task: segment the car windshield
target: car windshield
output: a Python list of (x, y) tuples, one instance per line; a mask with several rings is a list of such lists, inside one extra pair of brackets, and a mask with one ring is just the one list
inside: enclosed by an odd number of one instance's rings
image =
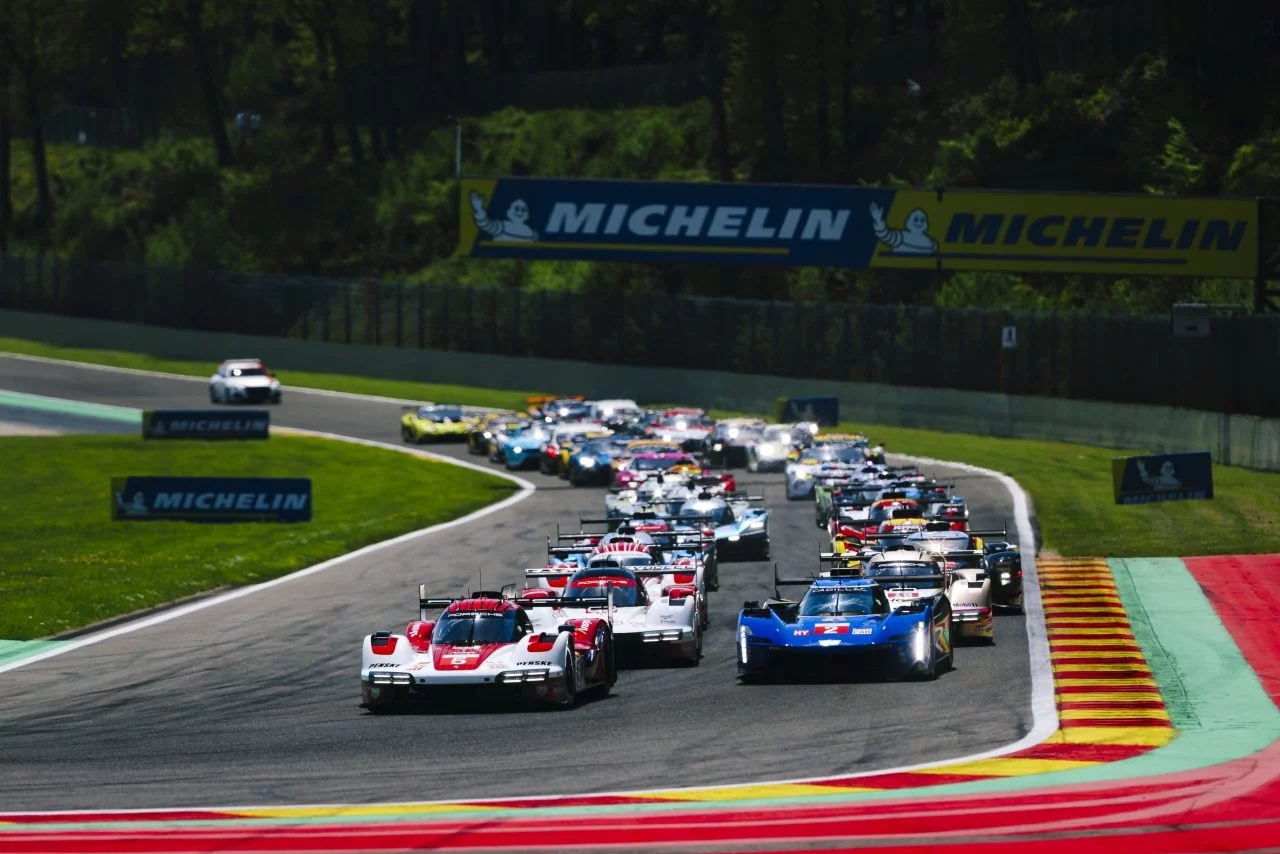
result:
[(707, 421), (706, 416), (691, 414), (672, 414), (662, 416), (657, 423), (661, 426), (676, 429), (687, 429), (691, 427), (704, 425)]
[(519, 636), (516, 610), (508, 610), (497, 612), (469, 613), (444, 613), (436, 624), (432, 637), (432, 644), (476, 645), (514, 642)]
[(264, 376), (268, 373), (265, 368), (259, 367), (232, 367), (228, 369), (228, 375), (234, 377)]
[(780, 427), (771, 427), (764, 431), (762, 435), (762, 440), (766, 442), (788, 444), (792, 442), (793, 438), (793, 433), (790, 428)]
[(666, 471), (678, 464), (689, 464), (694, 461), (689, 457), (654, 457), (648, 458), (638, 457), (633, 460), (631, 468), (636, 471)]
[(679, 516), (686, 517), (707, 516), (712, 517), (716, 524), (723, 523), (728, 512), (728, 506), (720, 502), (691, 502), (680, 507)]
[(859, 589), (811, 589), (802, 599), (799, 609), (799, 616), (811, 617), (828, 616), (857, 616), (888, 612), (889, 608), (887, 600), (882, 592), (877, 588), (861, 588)]
[(895, 578), (933, 576), (939, 575), (937, 565), (931, 562), (921, 561), (901, 561), (899, 562), (878, 562), (867, 565), (864, 570), (864, 576), (872, 578), (890, 580)]
[(439, 423), (460, 421), (464, 416), (463, 410), (457, 407), (421, 407), (418, 411), (418, 417), (422, 419)]
[(907, 504), (893, 504), (877, 505), (872, 507), (870, 512), (869, 519), (877, 522), (890, 520), (894, 518), (894, 513), (902, 509), (915, 509), (914, 502)]
[(613, 594), (613, 602), (616, 607), (632, 607), (638, 604), (638, 592), (635, 582), (628, 578), (617, 576), (575, 578), (563, 595), (566, 600), (586, 598), (606, 598), (611, 587)]
[(835, 461), (854, 462), (863, 460), (865, 456), (861, 447), (854, 445), (845, 445), (841, 446), (817, 446), (810, 449), (810, 453), (820, 461), (825, 462)]

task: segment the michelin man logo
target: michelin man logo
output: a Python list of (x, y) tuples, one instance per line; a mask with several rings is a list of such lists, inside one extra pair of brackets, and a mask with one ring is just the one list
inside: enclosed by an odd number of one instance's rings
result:
[(534, 242), (538, 240), (538, 233), (528, 225), (529, 209), (524, 199), (517, 199), (510, 204), (507, 210), (505, 219), (497, 219), (490, 217), (484, 206), (484, 200), (474, 189), (470, 194), (470, 200), (473, 211), (473, 217), (477, 227), (492, 237), (496, 242)]
[(116, 492), (115, 496), (118, 507), (123, 514), (127, 516), (144, 516), (149, 514), (149, 510), (142, 492), (135, 492), (132, 498), (131, 502), (125, 503), (123, 492)]
[(1148, 473), (1144, 461), (1136, 460), (1140, 479), (1152, 489), (1176, 489), (1182, 486), (1181, 482), (1175, 475), (1175, 468), (1171, 460), (1166, 460), (1162, 463), (1158, 475), (1153, 476)]
[(917, 208), (907, 215), (904, 229), (887, 228), (884, 218), (884, 210), (880, 205), (872, 203), (870, 207), (873, 229), (878, 240), (889, 248), (893, 255), (933, 255), (938, 253), (938, 242), (928, 234), (929, 222), (927, 213), (923, 209)]

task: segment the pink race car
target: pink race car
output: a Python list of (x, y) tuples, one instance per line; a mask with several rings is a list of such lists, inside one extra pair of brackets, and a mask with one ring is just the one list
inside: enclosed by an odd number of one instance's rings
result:
[(645, 480), (658, 474), (681, 476), (701, 474), (702, 468), (694, 457), (687, 453), (679, 452), (666, 452), (664, 453), (639, 453), (618, 467), (615, 473), (614, 487), (624, 489), (635, 487)]

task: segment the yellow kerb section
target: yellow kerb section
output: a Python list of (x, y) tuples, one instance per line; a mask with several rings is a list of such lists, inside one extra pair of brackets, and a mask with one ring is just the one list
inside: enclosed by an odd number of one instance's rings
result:
[(1020, 776), (1070, 770), (1099, 764), (1092, 761), (1028, 758), (1014, 757), (999, 757), (967, 763), (953, 764), (938, 768), (924, 769), (913, 772), (920, 774), (994, 776), (1005, 777)]
[(827, 786), (808, 784), (765, 784), (756, 786), (730, 787), (701, 789), (657, 791), (638, 794), (634, 797), (668, 800), (699, 801), (728, 801), (767, 798), (779, 798), (821, 795), (841, 795), (853, 792), (876, 791), (878, 789), (847, 786)]

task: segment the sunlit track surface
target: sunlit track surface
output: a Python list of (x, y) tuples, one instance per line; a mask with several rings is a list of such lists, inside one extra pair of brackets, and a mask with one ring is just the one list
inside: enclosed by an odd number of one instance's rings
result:
[[(0, 676), (0, 802), (9, 810), (72, 809), (394, 801), (535, 796), (843, 775), (958, 757), (1011, 744), (1032, 728), (1027, 642), (1022, 617), (999, 618), (995, 648), (960, 648), (955, 670), (933, 683), (767, 685), (742, 687), (734, 679), (732, 630), (740, 602), (770, 594), (771, 563), (724, 564), (701, 667), (624, 671), (611, 697), (566, 712), (470, 711), (389, 717), (371, 717), (358, 708), (359, 639), (372, 628), (398, 628), (414, 614), (417, 582), (446, 593), (474, 584), (482, 567), (486, 586), (517, 580), (520, 565), (541, 560), (546, 534), (602, 510), (601, 491), (578, 489), (534, 473), (540, 492), (503, 514), (354, 560), (347, 565)], [(208, 406), (202, 383), (0, 358), (0, 389), (142, 408)], [(398, 405), (311, 395), (291, 388), (273, 423), (398, 443)], [(780, 475), (751, 475), (740, 482), (769, 499), (775, 556), (788, 574), (816, 569), (820, 535), (810, 502), (785, 502)], [(1000, 526), (1014, 517), (1008, 493), (991, 479), (939, 469), (972, 503), (974, 527)], [(466, 458), (465, 449), (442, 445), (438, 450)]]

